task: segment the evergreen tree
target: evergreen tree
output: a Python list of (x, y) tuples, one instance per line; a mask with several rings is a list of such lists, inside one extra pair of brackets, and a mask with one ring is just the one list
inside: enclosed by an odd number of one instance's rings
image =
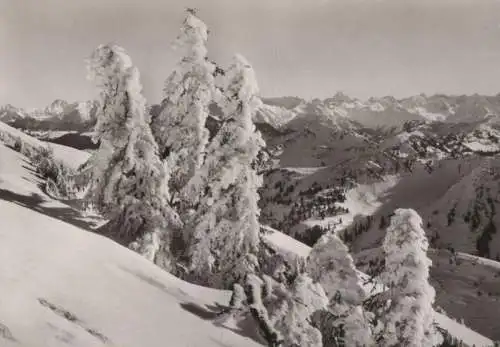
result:
[(151, 260), (155, 260), (158, 252), (168, 237), (166, 233), (167, 227), (177, 227), (181, 225), (177, 215), (169, 207), (167, 201), (169, 196), (166, 184), (167, 173), (157, 154), (157, 146), (152, 136), (145, 110), (145, 100), (141, 94), (138, 70), (133, 66), (130, 58), (121, 47), (114, 45), (101, 45), (94, 52), (89, 61), (89, 72), (100, 90), (100, 105), (95, 132), (95, 140), (100, 141), (100, 146), (90, 162), (92, 177), (87, 198), (109, 221), (100, 231), (122, 244), (131, 246)]
[(388, 288), (389, 299), (388, 304), (382, 318), (382, 327), (380, 333), (380, 340), (381, 346), (406, 346), (413, 347), (436, 346), (442, 342), (442, 337), (436, 329), (434, 322), (435, 313), (433, 307), (435, 295), (435, 289), (428, 283), (431, 260), (427, 257), (428, 241), (422, 226), (422, 220), (415, 210), (409, 209), (397, 209), (392, 219), (382, 246), (385, 253), (385, 268), (381, 276), (384, 283)]
[(300, 274), (295, 280), (290, 289), (290, 293), (283, 309), (283, 317), (277, 322), (276, 326), (282, 334), (284, 342), (283, 346), (296, 347), (323, 347), (321, 331), (312, 325), (312, 318), (315, 313), (326, 308), (328, 303), (328, 299), (321, 285), (315, 282), (306, 274)]
[(265, 144), (260, 134), (256, 129), (252, 121), (256, 108), (256, 95), (258, 91), (253, 70), (243, 57), (236, 55), (234, 63), (226, 74), (227, 79), (225, 99), (223, 106), (225, 117), (224, 123), (208, 147), (206, 159), (200, 170), (190, 181), (183, 193), (196, 208), (196, 213), (190, 218), (186, 236), (188, 247), (188, 258), (194, 275), (203, 282), (203, 278), (216, 274), (221, 276), (219, 285), (230, 288), (237, 279), (239, 271), (235, 273), (236, 268), (241, 269), (241, 264), (252, 264), (248, 259), (247, 254), (257, 254), (259, 243), (259, 235), (260, 225), (258, 219), (260, 211), (257, 204), (259, 199), (257, 190), (262, 184), (262, 179), (251, 166), (259, 151)]
[(372, 332), (367, 315), (362, 306), (366, 294), (362, 286), (362, 282), (356, 269), (353, 260), (346, 246), (333, 231), (320, 238), (313, 248), (309, 256), (307, 270), (313, 280), (318, 282), (324, 289), (329, 299), (328, 309), (322, 316), (321, 330), (323, 335), (324, 346), (344, 346), (363, 347), (372, 345)]
[(249, 272), (244, 282), (244, 288), (237, 283), (234, 288), (229, 311), (224, 312), (231, 312), (231, 317), (237, 314), (245, 315), (249, 313), (255, 322), (260, 332), (270, 346), (297, 347), (322, 347), (322, 337), (320, 331), (312, 325), (312, 316), (320, 310), (324, 310), (329, 301), (319, 283), (314, 283), (310, 277), (304, 273), (297, 275), (290, 286), (265, 275), (261, 278)]
[[(178, 194), (187, 183), (195, 174), (202, 164), (209, 135), (205, 125), (209, 112), (208, 106), (216, 97), (217, 90), (214, 85), (215, 64), (208, 60), (206, 47), (208, 36), (207, 26), (196, 16), (194, 11), (187, 10), (187, 16), (183, 23), (177, 44), (183, 51), (183, 57), (166, 81), (164, 91), (164, 97), (159, 114), (152, 119), (151, 124), (152, 131), (158, 145), (161, 159), (167, 161), (171, 171), (169, 185), (174, 200), (178, 199)], [(181, 206), (186, 202), (180, 201)]]

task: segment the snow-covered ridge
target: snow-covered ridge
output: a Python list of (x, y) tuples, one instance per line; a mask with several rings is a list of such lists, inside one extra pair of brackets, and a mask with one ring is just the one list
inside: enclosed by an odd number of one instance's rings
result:
[(18, 128), (34, 130), (39, 129), (64, 130), (84, 130), (95, 121), (97, 106), (96, 101), (89, 101), (69, 103), (63, 100), (56, 100), (45, 108), (39, 109), (26, 110), (21, 108), (17, 108), (11, 105), (7, 105), (0, 108), (0, 120)]
[[(423, 94), (401, 99), (396, 99), (392, 97), (372, 98), (365, 100), (353, 98), (339, 92), (332, 97), (322, 100), (318, 99), (308, 100), (292, 97), (262, 98), (261, 105), (254, 121), (267, 123), (278, 129), (282, 129), (296, 117), (302, 115), (306, 115), (312, 112), (322, 114), (327, 118), (344, 117), (368, 127), (385, 127), (400, 126), (408, 120), (421, 120), (427, 122), (466, 122), (485, 121), (497, 123), (500, 118), (500, 96), (488, 96), (472, 95), (468, 96), (438, 95), (427, 96)], [(56, 100), (43, 109), (27, 110), (10, 105), (0, 106), (0, 120), (11, 124), (16, 123), (27, 128), (34, 127), (34, 122), (56, 121), (60, 123), (89, 122), (95, 120), (95, 101), (74, 102), (70, 103), (63, 100)], [(29, 119), (32, 123), (26, 123)]]
[(426, 120), (433, 122), (434, 121), (444, 121), (448, 118), (445, 114), (439, 113), (434, 113), (429, 111), (422, 107), (414, 107), (416, 108), (412, 108), (408, 109), (408, 112), (418, 115), (422, 117)]
[(257, 123), (266, 123), (272, 126), (277, 129), (281, 128), (295, 117), (296, 113), (292, 110), (286, 109), (282, 107), (264, 104), (261, 104), (255, 117), (254, 121)]
[(267, 115), (266, 119), (272, 124), (276, 123), (282, 126), (300, 114), (310, 113), (311, 107), (315, 108), (317, 112), (349, 118), (366, 126), (373, 127), (381, 126), (383, 127), (400, 126), (408, 120), (421, 120), (427, 122), (451, 122), (449, 123), (484, 121), (489, 119), (496, 122), (500, 116), (500, 96), (490, 96), (472, 95), (468, 96), (436, 95), (428, 96), (424, 94), (401, 99), (391, 97), (371, 98), (364, 100), (353, 98), (339, 92), (335, 96), (322, 100), (318, 99), (308, 100), (286, 97), (282, 98), (264, 99), (263, 113)]
[(457, 252), (457, 258), (459, 259), (463, 259), (471, 261), (474, 263), (479, 263), (485, 266), (486, 266), (500, 270), (500, 262), (491, 259), (480, 257), (465, 253), (461, 252)]

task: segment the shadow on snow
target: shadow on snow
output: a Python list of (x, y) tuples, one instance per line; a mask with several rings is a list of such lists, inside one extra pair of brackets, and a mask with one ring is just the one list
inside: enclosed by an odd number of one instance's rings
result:
[(91, 232), (95, 232), (95, 223), (85, 220), (78, 211), (75, 210), (68, 206), (62, 207), (57, 207), (43, 206), (43, 203), (49, 202), (48, 200), (44, 199), (42, 195), (33, 192), (31, 195), (26, 195), (18, 194), (6, 189), (0, 189), (0, 199), (6, 201), (14, 203), (18, 205), (59, 220)]

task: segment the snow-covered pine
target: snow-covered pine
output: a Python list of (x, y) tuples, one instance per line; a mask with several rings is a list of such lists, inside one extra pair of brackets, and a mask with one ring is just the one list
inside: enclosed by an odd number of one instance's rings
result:
[(409, 209), (398, 209), (392, 218), (383, 243), (383, 248), (385, 255), (385, 268), (381, 276), (382, 281), (388, 288), (389, 299), (388, 306), (382, 316), (382, 327), (379, 333), (380, 345), (388, 347), (399, 346), (419, 347), (436, 346), (442, 342), (442, 337), (436, 329), (434, 321), (435, 313), (433, 307), (435, 296), (435, 290), (429, 283), (429, 269), (432, 263), (427, 256), (428, 242), (422, 226), (422, 220), (416, 211)]
[(337, 345), (359, 347), (369, 346), (373, 344), (372, 331), (369, 321), (368, 313), (364, 311), (362, 304), (367, 295), (362, 286), (362, 281), (357, 271), (352, 257), (349, 253), (347, 246), (343, 243), (335, 233), (331, 232), (322, 236), (314, 246), (308, 258), (307, 270), (313, 281), (318, 282), (323, 288), (328, 296), (329, 302), (327, 312), (323, 316), (329, 319), (322, 319), (320, 324), (325, 346), (333, 346)]
[(138, 71), (123, 48), (115, 45), (100, 45), (93, 53), (89, 61), (89, 76), (100, 90), (100, 106), (95, 132), (95, 140), (100, 142), (100, 146), (90, 162), (92, 179), (86, 197), (109, 221), (100, 231), (120, 243), (131, 247), (143, 254), (151, 260), (155, 260), (158, 250), (163, 247), (168, 247), (168, 236), (165, 231), (169, 228), (181, 226), (177, 215), (168, 205), (169, 192), (166, 183), (167, 173), (157, 154), (158, 149), (150, 130)]
[[(176, 200), (179, 198), (178, 194), (202, 164), (209, 135), (205, 125), (209, 112), (209, 105), (217, 95), (218, 91), (215, 87), (214, 76), (216, 67), (207, 57), (207, 45), (208, 33), (207, 26), (192, 11), (188, 11), (187, 16), (183, 23), (176, 46), (182, 49), (183, 57), (166, 81), (164, 89), (164, 97), (159, 114), (150, 121), (154, 137), (158, 145), (161, 159), (167, 161), (170, 171), (169, 187)], [(180, 201), (180, 206), (185, 205), (184, 201)]]
[[(256, 256), (260, 240), (259, 236), (260, 226), (258, 219), (260, 211), (258, 205), (259, 196), (257, 191), (262, 184), (262, 178), (255, 172), (252, 165), (260, 149), (266, 145), (253, 123), (258, 89), (253, 69), (243, 57), (237, 55), (226, 75), (227, 79), (224, 98), (225, 102), (222, 106), (225, 116), (224, 123), (207, 148), (207, 155), (202, 167), (190, 181), (183, 192), (184, 196), (191, 197), (197, 211), (189, 221), (189, 226), (185, 228), (188, 247), (188, 257), (191, 269), (199, 282), (211, 277), (217, 287), (229, 288), (245, 274), (245, 268), (254, 268), (257, 264), (248, 257), (249, 253)], [(195, 200), (198, 195), (202, 199)]]
[(276, 320), (275, 325), (283, 337), (283, 347), (323, 347), (322, 336), (320, 331), (312, 325), (312, 317), (315, 313), (326, 309), (328, 304), (328, 299), (322, 287), (319, 283), (315, 283), (307, 274), (304, 273), (297, 276), (289, 290), (289, 294), (287, 299), (283, 304), (280, 317), (272, 317)]

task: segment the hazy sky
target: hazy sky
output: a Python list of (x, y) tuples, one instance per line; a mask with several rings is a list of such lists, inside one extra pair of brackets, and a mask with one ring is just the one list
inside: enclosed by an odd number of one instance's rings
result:
[(125, 48), (140, 69), (146, 97), (151, 103), (160, 101), (163, 82), (179, 58), (171, 46), (184, 15), (184, 6), (194, 6), (212, 31), (209, 43), (210, 56), (225, 65), (234, 53), (241, 53), (253, 64), (264, 96), (292, 95), (306, 97), (328, 97), (340, 90), (352, 95), (362, 97), (392, 95), (398, 97), (421, 93), (476, 93), (497, 94), (500, 90), (500, 0), (194, 0), (190, 1), (153, 0), (0, 0), (0, 104), (10, 103), (28, 108), (44, 106), (57, 98), (73, 101), (91, 98), (97, 93), (91, 83), (87, 81), (84, 60), (98, 44), (113, 41)]

